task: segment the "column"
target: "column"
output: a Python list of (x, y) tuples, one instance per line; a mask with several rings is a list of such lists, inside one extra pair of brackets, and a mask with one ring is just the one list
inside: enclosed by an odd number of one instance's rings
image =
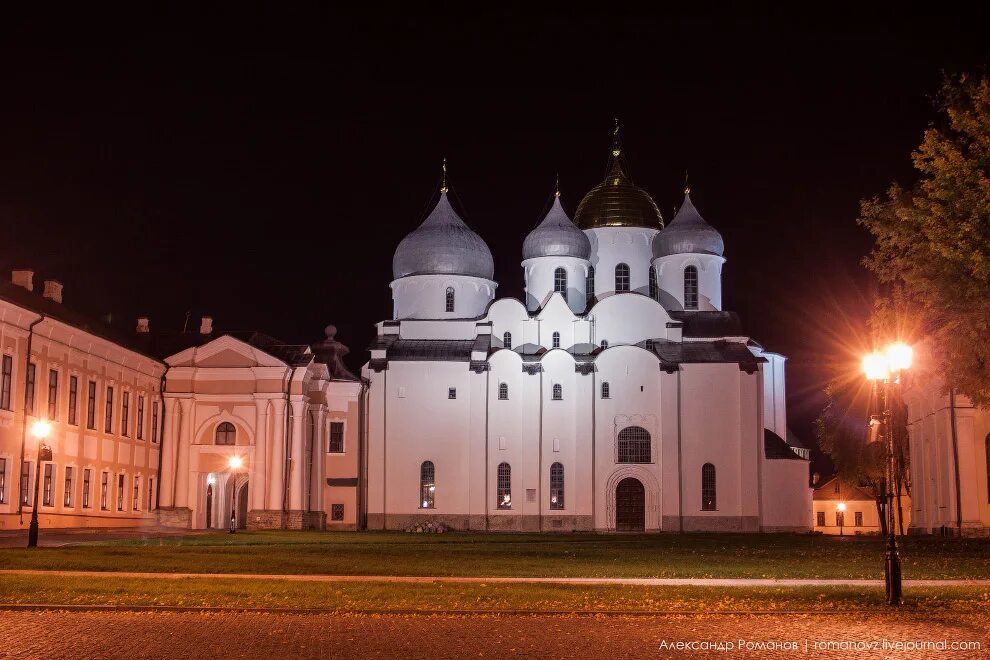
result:
[(306, 402), (301, 398), (291, 400), (291, 412), (292, 416), (291, 425), (290, 457), (289, 464), (290, 469), (289, 492), (289, 510), (297, 511), (303, 509), (303, 475), (305, 466), (304, 445), (304, 424), (306, 413)]
[(268, 436), (268, 419), (269, 399), (255, 399), (256, 410), (255, 441), (253, 453), (249, 488), (251, 500), (250, 509), (255, 510), (264, 510), (266, 506), (266, 496), (270, 484), (267, 478), (267, 455), (269, 447)]
[(327, 406), (320, 404), (315, 411), (314, 434), (312, 452), (312, 463), (310, 511), (323, 511), (324, 461), (324, 452), (326, 451), (327, 433), (326, 424)]
[(179, 399), (181, 417), (179, 426), (178, 449), (176, 465), (175, 488), (175, 508), (189, 508), (189, 502), (190, 456), (192, 425), (193, 399), (189, 398)]
[(273, 411), (273, 432), (271, 438), (271, 461), (268, 467), (268, 482), (269, 486), (267, 494), (268, 502), (267, 509), (281, 511), (283, 504), (285, 456), (285, 419), (286, 399), (279, 398), (271, 400)]
[(172, 397), (163, 397), (162, 402), (162, 408), (161, 413), (165, 422), (164, 431), (160, 440), (162, 468), (159, 486), (160, 496), (159, 506), (163, 508), (170, 508), (174, 506), (175, 496), (175, 483), (178, 436), (177, 430), (179, 421), (177, 401)]

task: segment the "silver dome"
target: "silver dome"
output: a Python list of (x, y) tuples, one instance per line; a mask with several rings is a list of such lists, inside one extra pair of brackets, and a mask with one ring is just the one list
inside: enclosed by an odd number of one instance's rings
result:
[(541, 223), (526, 236), (523, 246), (523, 259), (550, 256), (565, 256), (589, 259), (591, 252), (591, 246), (587, 235), (572, 222), (562, 207), (558, 196), (549, 212)]
[(492, 255), (485, 241), (467, 226), (450, 205), (446, 192), (443, 192), (437, 205), (421, 225), (405, 237), (398, 246), (393, 256), (393, 277), (397, 279), (411, 275), (438, 274), (465, 275), (492, 279), (494, 268)]
[(684, 201), (669, 224), (654, 237), (652, 245), (654, 258), (677, 254), (693, 253), (698, 254), (710, 254), (722, 256), (724, 251), (724, 243), (721, 234), (705, 221), (692, 203), (689, 191), (685, 191)]

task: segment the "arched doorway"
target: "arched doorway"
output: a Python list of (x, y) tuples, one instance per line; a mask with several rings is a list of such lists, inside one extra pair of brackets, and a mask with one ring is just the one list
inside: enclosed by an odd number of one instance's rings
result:
[(213, 485), (208, 483), (206, 495), (206, 504), (205, 508), (206, 512), (206, 528), (208, 529), (212, 528), (213, 504)]
[(237, 503), (237, 529), (245, 529), (247, 525), (248, 497), (248, 484), (244, 483), (238, 490)]
[(630, 477), (620, 480), (616, 488), (616, 531), (645, 531), (645, 490), (643, 484), (637, 479)]

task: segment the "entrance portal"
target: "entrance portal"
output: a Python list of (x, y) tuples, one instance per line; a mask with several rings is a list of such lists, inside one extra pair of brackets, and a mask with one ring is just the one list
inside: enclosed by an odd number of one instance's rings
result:
[(244, 483), (240, 488), (238, 492), (237, 503), (237, 529), (246, 529), (247, 523), (248, 499), (248, 484)]
[(645, 490), (643, 484), (637, 479), (631, 477), (621, 480), (616, 488), (616, 531), (645, 531)]

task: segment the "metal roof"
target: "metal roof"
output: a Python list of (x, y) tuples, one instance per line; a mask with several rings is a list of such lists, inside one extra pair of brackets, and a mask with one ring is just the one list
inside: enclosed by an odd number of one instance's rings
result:
[(591, 253), (591, 245), (587, 235), (576, 226), (567, 215), (560, 202), (560, 197), (556, 196), (553, 205), (541, 223), (526, 236), (523, 246), (523, 259), (551, 256), (564, 256), (588, 259)]
[(421, 225), (406, 236), (399, 244), (393, 256), (393, 277), (397, 279), (411, 275), (436, 274), (465, 275), (491, 279), (494, 271), (493, 257), (485, 241), (465, 224), (451, 206), (446, 192), (442, 192), (437, 205)]
[(690, 192), (686, 189), (684, 200), (671, 222), (654, 237), (652, 246), (654, 258), (684, 253), (724, 255), (724, 244), (721, 234), (704, 220), (691, 201)]

